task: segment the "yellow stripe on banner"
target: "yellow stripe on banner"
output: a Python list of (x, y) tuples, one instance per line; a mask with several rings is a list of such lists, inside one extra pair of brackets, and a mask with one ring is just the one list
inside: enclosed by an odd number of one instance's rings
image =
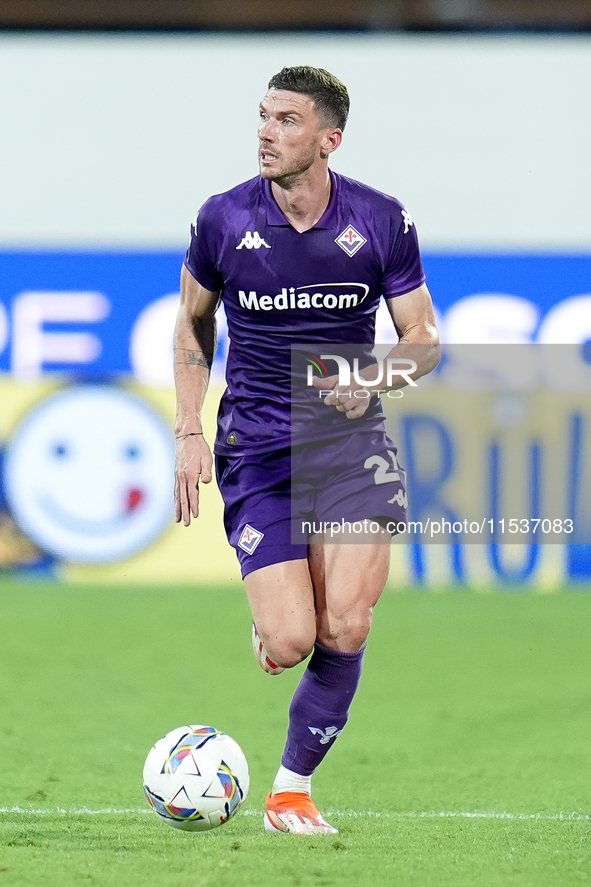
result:
[[(413, 522), (421, 520), (420, 546), (410, 544), (401, 536), (393, 544), (389, 588), (405, 588), (417, 584), (434, 590), (460, 584), (482, 591), (514, 580), (541, 593), (551, 593), (568, 579), (568, 537), (554, 541), (544, 527), (573, 516), (579, 534), (576, 541), (591, 542), (591, 405), (586, 391), (537, 390), (518, 392), (455, 390), (434, 385), (405, 391), (403, 399), (383, 399), (389, 434), (399, 447), (400, 463), (413, 474), (409, 490)], [(169, 500), (165, 478), (162, 487), (160, 536), (136, 555), (111, 563), (95, 564), (60, 562), (54, 569), (62, 580), (82, 583), (201, 584), (241, 582), (237, 558), (225, 539), (222, 501), (215, 481), (201, 487), (201, 515), (187, 528), (172, 522), (166, 525), (168, 501), (172, 512), (173, 479), (171, 470)], [(10, 455), (12, 434), (27, 415), (53, 393), (68, 386), (66, 377), (55, 375), (25, 384), (0, 374), (0, 446)], [(0, 569), (19, 571), (43, 559), (39, 539), (28, 539), (18, 524), (18, 502), (32, 502), (32, 498), (14, 493), (9, 505), (15, 514), (0, 510)], [(140, 386), (121, 379), (118, 388), (129, 391), (156, 411), (166, 423), (163, 431), (158, 417), (152, 417), (166, 448), (169, 427), (171, 443), (176, 401), (173, 389)], [(442, 520), (467, 521), (473, 535), (458, 552), (433, 524)], [(88, 495), (88, 509), (77, 518), (92, 537), (94, 519), (99, 523), (102, 515), (78, 479), (68, 487), (77, 505), (86, 505), (83, 496)], [(221, 386), (208, 392), (203, 417), (206, 439), (213, 445)], [(537, 519), (536, 546), (520, 544), (508, 526), (521, 520)], [(67, 488), (59, 472), (69, 465), (67, 461), (49, 463), (42, 476), (57, 479), (60, 491)], [(39, 444), (39, 463), (48, 447), (54, 446), (58, 457), (65, 451), (58, 434)], [(493, 520), (497, 528), (502, 520), (504, 529), (497, 548), (485, 543), (491, 538), (485, 531)], [(144, 493), (140, 483), (130, 481), (130, 512)], [(95, 503), (103, 491), (95, 477)], [(27, 478), (29, 473), (30, 459), (22, 470)], [(110, 423), (106, 418), (95, 436)]]

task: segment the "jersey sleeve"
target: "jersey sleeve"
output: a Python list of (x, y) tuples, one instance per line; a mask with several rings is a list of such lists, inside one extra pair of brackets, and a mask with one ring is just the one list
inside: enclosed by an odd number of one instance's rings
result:
[(184, 261), (185, 265), (193, 277), (206, 289), (212, 292), (219, 292), (223, 287), (223, 278), (217, 266), (217, 256), (219, 251), (216, 245), (219, 241), (221, 228), (217, 223), (215, 210), (211, 200), (206, 202), (197, 214), (191, 226), (190, 240)]
[(382, 281), (383, 293), (385, 298), (395, 297), (410, 292), (423, 284), (426, 279), (421, 259), (416, 228), (410, 215), (406, 209), (396, 202), (398, 207), (393, 212), (390, 229), (390, 247)]

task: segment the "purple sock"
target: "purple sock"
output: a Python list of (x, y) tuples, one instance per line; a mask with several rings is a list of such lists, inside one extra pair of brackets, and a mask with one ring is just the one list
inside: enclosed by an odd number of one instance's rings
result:
[(286, 744), (281, 763), (285, 767), (301, 775), (310, 776), (322, 760), (346, 724), (349, 708), (359, 682), (362, 667), (363, 649), (356, 653), (345, 653), (328, 649), (316, 643), (312, 656), (293, 697), (289, 712), (289, 724)]

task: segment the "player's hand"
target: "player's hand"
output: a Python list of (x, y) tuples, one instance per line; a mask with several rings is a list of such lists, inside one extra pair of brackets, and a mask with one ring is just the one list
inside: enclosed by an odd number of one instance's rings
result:
[(348, 419), (356, 419), (362, 417), (368, 408), (372, 394), (370, 383), (363, 385), (356, 381), (351, 374), (348, 386), (339, 386), (339, 375), (324, 378), (313, 377), (313, 386), (320, 390), (332, 390), (325, 398), (324, 403), (328, 406), (335, 406), (338, 411), (345, 412)]
[(209, 446), (202, 435), (190, 435), (176, 440), (174, 499), (175, 503), (175, 522), (183, 521), (185, 526), (189, 526), (192, 517), (197, 518), (199, 511), (199, 482), (208, 483), (212, 480), (212, 471), (213, 457)]

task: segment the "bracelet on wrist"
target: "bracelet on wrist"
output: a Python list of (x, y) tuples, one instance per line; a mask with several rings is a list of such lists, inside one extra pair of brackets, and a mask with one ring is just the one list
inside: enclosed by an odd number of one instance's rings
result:
[(192, 433), (182, 434), (184, 435), (175, 436), (175, 440), (181, 440), (187, 438), (185, 437), (203, 435), (203, 432), (190, 432)]

